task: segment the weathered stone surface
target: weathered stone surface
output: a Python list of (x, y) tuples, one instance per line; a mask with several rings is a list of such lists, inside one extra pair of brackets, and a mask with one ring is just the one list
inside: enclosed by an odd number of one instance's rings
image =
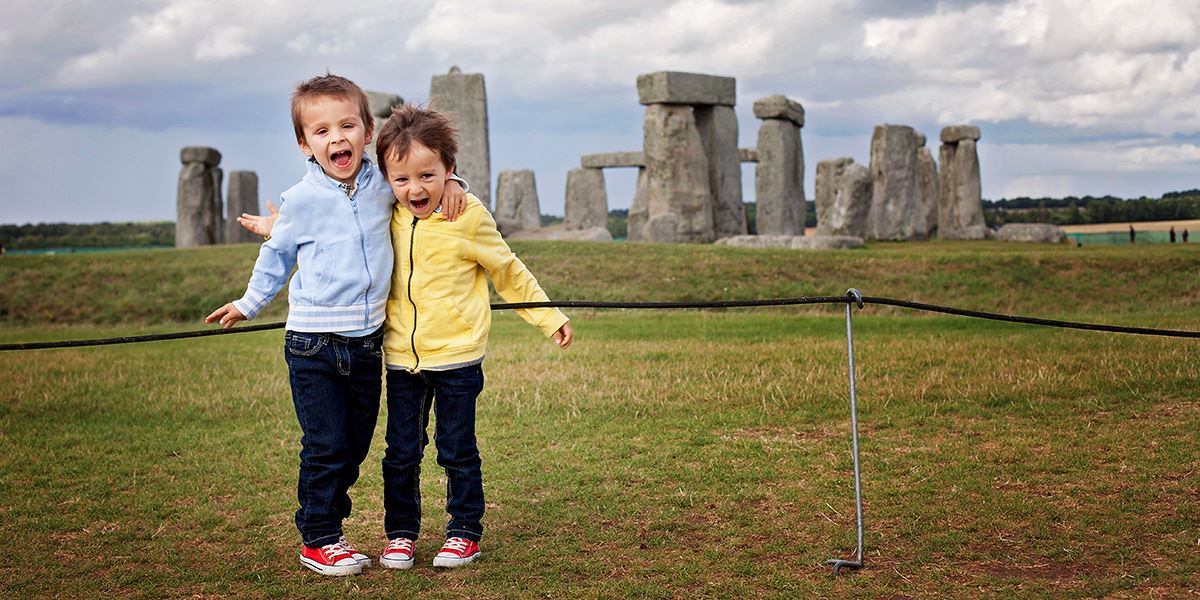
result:
[(755, 181), (756, 197), (756, 230), (761, 235), (803, 235), (806, 209), (803, 182), (804, 162), (800, 128), (788, 121), (777, 119), (763, 120), (759, 130), (757, 150), (758, 158)]
[(756, 148), (740, 148), (739, 151), (741, 162), (758, 162), (758, 154)]
[(626, 240), (631, 242), (644, 241), (643, 233), (645, 225), (649, 217), (646, 169), (642, 168), (638, 172), (634, 197), (632, 201), (627, 220), (627, 231)]
[(869, 216), (868, 239), (891, 240), (919, 239), (921, 235), (918, 229), (916, 132), (910, 127), (901, 125), (878, 125), (874, 130), (871, 145), (870, 172), (873, 180), (872, 203)]
[(580, 230), (598, 227), (603, 228), (607, 227), (607, 199), (604, 175), (601, 169), (577, 168), (568, 172), (566, 184), (564, 225), (566, 230)]
[(745, 234), (748, 230), (745, 206), (742, 200), (741, 157), (737, 146), (738, 134), (738, 122), (732, 106), (698, 106), (694, 110), (697, 125), (708, 162), (709, 183), (713, 194), (713, 228), (715, 238)]
[(372, 141), (364, 147), (364, 155), (372, 161), (377, 161), (376, 150), (376, 142), (380, 129), (385, 121), (390, 117), (392, 109), (403, 104), (403, 98), (394, 94), (382, 92), (366, 91), (370, 111), (373, 117), (373, 132)]
[(585, 168), (620, 168), (635, 167), (640, 168), (645, 166), (645, 162), (644, 153), (639, 151), (628, 151), (624, 152), (600, 153), (581, 155), (581, 166)]
[(917, 195), (918, 217), (917, 225), (918, 233), (924, 237), (933, 237), (937, 234), (939, 215), (939, 186), (937, 166), (929, 149), (923, 146), (924, 136), (919, 136), (917, 152)]
[(458, 67), (452, 67), (448, 74), (433, 77), (431, 82), (430, 97), (432, 107), (448, 114), (458, 130), (460, 148), (457, 157), (456, 173), (468, 181), (472, 193), (482, 201), (485, 206), (491, 207), (490, 164), (487, 101), (484, 76), (480, 74), (463, 74)]
[[(645, 185), (644, 189), (647, 209), (647, 221), (642, 231), (645, 241), (706, 243), (714, 241), (712, 199), (708, 163), (703, 142), (691, 107), (665, 104), (654, 104), (647, 107), (644, 121)], [(674, 226), (674, 233), (670, 231), (669, 224)]]
[(798, 102), (781, 95), (773, 95), (756, 100), (753, 105), (753, 115), (760, 119), (781, 119), (789, 121), (799, 127), (803, 127), (805, 123), (805, 114), (803, 106)]
[(184, 147), (181, 151), (181, 161), (183, 164), (192, 163), (201, 163), (206, 166), (211, 167), (215, 167), (219, 165), (221, 160), (221, 153), (212, 147)]
[(949, 240), (989, 240), (995, 238), (995, 232), (990, 228), (982, 224), (980, 225), (974, 225), (962, 228), (945, 231), (939, 230), (939, 238)]
[(736, 79), (728, 77), (680, 72), (661, 71), (637, 76), (637, 85), (640, 103), (644, 105), (661, 104), (712, 105), (734, 106), (736, 102)]
[(980, 169), (975, 140), (965, 139), (956, 143), (942, 143), (940, 150), (939, 198), (938, 227), (938, 236), (944, 239), (962, 239), (953, 231), (964, 228), (984, 225), (981, 192)]
[(525, 230), (515, 232), (505, 237), (514, 240), (545, 240), (568, 241), (612, 241), (612, 236), (606, 227), (598, 227), (580, 230), (569, 230), (560, 224), (546, 227), (536, 230)]
[(179, 179), (177, 195), (177, 213), (175, 227), (176, 247), (191, 247), (221, 243), (223, 226), (219, 163), (221, 154), (214, 149), (203, 147), (186, 147), (181, 152), (182, 167)]
[(497, 200), (495, 214), (498, 229), (505, 235), (518, 231), (539, 229), (541, 224), (535, 177), (533, 170), (505, 170), (500, 172), (497, 185)]
[(849, 236), (823, 236), (817, 235), (809, 236), (771, 235), (743, 235), (719, 239), (715, 244), (739, 247), (770, 248), (810, 249), (845, 249), (862, 247), (864, 243), (862, 238)]
[(977, 141), (982, 137), (979, 128), (975, 126), (965, 125), (946, 126), (941, 130), (940, 137), (941, 142), (946, 143), (956, 143), (965, 140), (970, 140)]
[(236, 220), (242, 213), (255, 214), (261, 214), (258, 192), (258, 179), (256, 173), (252, 171), (235, 170), (230, 172), (226, 201), (225, 243), (231, 244), (242, 243), (261, 242), (262, 239), (244, 228)]
[(1055, 225), (1043, 223), (1010, 223), (1002, 226), (996, 234), (997, 239), (1005, 241), (1044, 243), (1062, 243), (1067, 237), (1062, 229)]
[(840, 158), (818, 162), (815, 183), (817, 227), (815, 233), (819, 236), (844, 236), (865, 238), (868, 230), (868, 218), (872, 200), (872, 179), (867, 168), (854, 162), (852, 158)]

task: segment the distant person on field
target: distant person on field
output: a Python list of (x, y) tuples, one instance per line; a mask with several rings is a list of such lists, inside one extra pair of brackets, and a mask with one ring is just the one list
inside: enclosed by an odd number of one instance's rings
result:
[(1129, 227), (1129, 235), (1130, 243), (1135, 243), (1136, 235), (1136, 233), (1134, 229), (1132, 224), (1130, 224)]
[(1176, 234), (1175, 230), (1173, 226), (1171, 226), (1169, 232), (1169, 239), (1170, 243), (1175, 243), (1176, 241)]
[[(244, 296), (217, 309), (204, 320), (228, 327), (259, 314), (283, 287), (295, 266), (288, 293), (289, 306), (284, 356), (288, 366), (294, 405), (302, 433), (295, 521), (302, 538), (301, 563), (323, 575), (355, 575), (372, 562), (344, 539), (342, 523), (352, 512), (348, 489), (357, 479), (376, 424), (381, 394), (383, 324), (394, 258), (389, 227), (395, 198), (387, 182), (363, 151), (373, 134), (374, 121), (363, 89), (343, 77), (328, 74), (300, 83), (292, 94), (291, 111), (297, 142), (306, 159), (307, 173), (301, 181), (282, 194), (277, 218), (263, 219), (272, 225), (268, 239), (262, 246)], [(466, 198), (456, 183), (441, 201), (453, 204)]]
[(1188, 230), (1185, 228), (1182, 232), (1182, 242), (1186, 244), (1188, 241), (1189, 237)]

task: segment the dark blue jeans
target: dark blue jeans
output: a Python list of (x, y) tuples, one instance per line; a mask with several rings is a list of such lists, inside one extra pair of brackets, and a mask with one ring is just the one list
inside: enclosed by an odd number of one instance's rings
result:
[(299, 505), (294, 519), (306, 546), (317, 547), (337, 541), (342, 534), (342, 521), (351, 514), (351, 500), (347, 492), (359, 476), (359, 466), (366, 457), (377, 419), (381, 394), (382, 329), (362, 338), (350, 338), (328, 333), (286, 332), (284, 356), (288, 365), (293, 399), (302, 435), (297, 493)]
[(428, 441), (427, 426), (431, 406), (436, 417), (435, 442), (438, 463), (447, 474), (446, 511), (451, 516), (445, 531), (446, 537), (459, 537), (479, 541), (483, 532), (481, 521), (484, 511), (484, 499), (480, 458), (475, 437), (475, 414), (476, 400), (483, 387), (484, 380), (481, 364), (445, 371), (423, 371), (416, 374), (401, 370), (387, 370), (387, 446), (382, 465), (385, 506), (385, 533), (389, 539), (404, 537), (417, 539), (421, 523), (420, 464)]

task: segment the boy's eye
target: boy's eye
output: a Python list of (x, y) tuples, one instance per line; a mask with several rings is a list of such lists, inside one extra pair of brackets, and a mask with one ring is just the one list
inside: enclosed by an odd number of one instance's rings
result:
[(326, 133), (327, 130), (324, 128), (318, 128), (314, 133), (318, 135), (322, 135), (322, 134)]

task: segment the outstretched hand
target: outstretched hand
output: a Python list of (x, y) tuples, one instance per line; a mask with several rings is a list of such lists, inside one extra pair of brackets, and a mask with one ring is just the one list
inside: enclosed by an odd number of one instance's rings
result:
[(554, 341), (559, 345), (561, 349), (567, 349), (571, 344), (573, 340), (573, 330), (568, 322), (563, 324), (558, 330), (554, 332), (552, 336)]
[(246, 320), (244, 314), (231, 303), (227, 304), (216, 310), (205, 318), (205, 323), (212, 323), (218, 320), (224, 329), (228, 329), (234, 326), (237, 322)]
[(271, 216), (252, 215), (247, 213), (243, 213), (237, 219), (238, 223), (251, 232), (265, 238), (269, 238), (273, 226), (279, 215), (278, 211), (269, 199), (266, 206)]

